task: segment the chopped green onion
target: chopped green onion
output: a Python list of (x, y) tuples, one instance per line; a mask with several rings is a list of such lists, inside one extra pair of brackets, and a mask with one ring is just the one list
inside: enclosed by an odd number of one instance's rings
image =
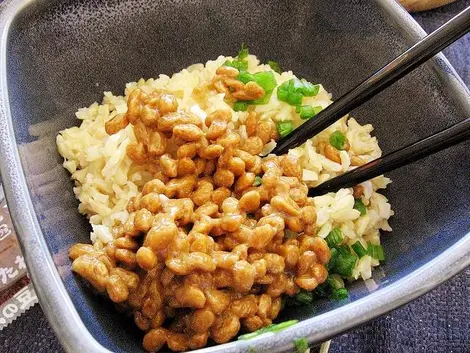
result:
[(344, 250), (340, 247), (338, 250), (338, 255), (335, 261), (334, 267), (332, 269), (332, 273), (336, 273), (343, 277), (347, 277), (351, 276), (352, 272), (357, 260), (357, 256), (351, 254), (348, 250)]
[(285, 81), (284, 83), (279, 86), (277, 90), (277, 94), (278, 100), (285, 102), (287, 102), (288, 96), (289, 96), (289, 92), (288, 85), (287, 86)]
[(277, 123), (277, 130), (281, 138), (288, 135), (288, 134), (292, 132), (294, 128), (294, 124), (293, 121), (289, 120), (284, 120), (286, 121), (281, 121)]
[(290, 92), (287, 99), (287, 103), (294, 106), (301, 104), (302, 102), (303, 97), (301, 93), (291, 92)]
[(340, 275), (336, 274), (330, 274), (325, 282), (317, 287), (314, 292), (321, 297), (327, 297), (331, 299), (340, 300), (347, 298), (347, 291), (344, 287), (344, 283)]
[(340, 131), (335, 131), (335, 132), (331, 134), (329, 138), (329, 142), (332, 146), (338, 150), (342, 150), (344, 149), (344, 145), (346, 141), (346, 136)]
[(346, 288), (342, 288), (335, 290), (331, 296), (331, 299), (338, 300), (343, 300), (348, 298), (349, 296), (348, 292)]
[(361, 258), (366, 255), (368, 254), (368, 252), (364, 247), (360, 241), (357, 241), (351, 246), (352, 248), (359, 258)]
[(299, 92), (299, 88), (298, 81), (303, 86), (299, 80), (295, 79), (290, 80), (283, 83), (278, 87), (277, 94), (278, 100), (282, 101), (294, 106), (300, 105), (302, 102), (303, 96), (301, 92)]
[(315, 116), (315, 112), (313, 107), (309, 105), (302, 105), (299, 110), (300, 116), (300, 118), (304, 120), (309, 119)]
[(308, 291), (301, 290), (294, 298), (295, 300), (301, 304), (306, 305), (310, 304), (313, 300), (313, 296), (311, 292), (306, 292)]
[(273, 73), (270, 71), (265, 71), (263, 72), (258, 72), (253, 75), (254, 81), (263, 88), (266, 92), (268, 91), (272, 91), (277, 86), (277, 82), (275, 78)]
[(270, 332), (276, 332), (286, 328), (295, 324), (299, 321), (297, 320), (290, 320), (288, 321), (282, 322), (278, 324), (272, 324), (253, 332), (239, 336), (237, 340), (247, 340), (265, 333)]
[(235, 68), (240, 71), (246, 71), (248, 68), (248, 63), (247, 61), (233, 60), (234, 61), (227, 60), (223, 65), (223, 66), (227, 66)]
[(339, 254), (338, 250), (336, 248), (332, 248), (330, 251), (331, 255), (329, 262), (325, 266), (328, 271), (330, 271), (334, 266), (337, 258)]
[(366, 207), (360, 198), (359, 199), (355, 199), (354, 206), (353, 208), (359, 211), (361, 216), (362, 216), (366, 215), (367, 211)]
[(304, 79), (301, 80), (301, 81), (303, 85), (302, 94), (307, 97), (311, 97), (317, 95), (319, 91), (320, 87), (320, 85), (315, 85), (309, 82)]
[(254, 81), (254, 76), (248, 72), (246, 71), (241, 71), (237, 77), (237, 81), (238, 80), (244, 83), (245, 84), (251, 81)]
[(373, 258), (380, 261), (384, 261), (385, 258), (384, 253), (383, 247), (380, 245), (374, 245), (369, 242), (368, 243), (368, 254)]
[(313, 117), (319, 113), (319, 112), (324, 109), (320, 106), (315, 106), (315, 107), (308, 105), (300, 105), (296, 107), (296, 112), (300, 114), (300, 118), (304, 120), (309, 119)]
[(248, 57), (249, 53), (249, 51), (245, 43), (243, 42), (241, 47), (240, 51), (239, 51), (237, 56), (239, 60), (243, 61), (244, 60)]
[(269, 67), (270, 66), (272, 70), (280, 74), (282, 71), (279, 63), (275, 61), (269, 60), (268, 63)]
[(256, 353), (256, 351), (254, 347), (250, 347), (248, 351), (248, 353)]
[(293, 341), (296, 351), (296, 353), (305, 353), (309, 348), (309, 344), (306, 338), (299, 338), (301, 339), (296, 339)]
[(327, 282), (330, 284), (332, 288), (336, 290), (342, 288), (344, 288), (344, 282), (342, 278), (337, 274), (330, 274), (327, 279)]
[(249, 103), (242, 101), (238, 101), (233, 104), (233, 110), (237, 112), (242, 111), (247, 111)]
[(332, 290), (331, 286), (328, 282), (324, 282), (316, 287), (315, 290), (315, 294), (321, 297), (329, 297), (331, 294)]
[(337, 227), (331, 231), (325, 239), (329, 247), (332, 248), (336, 247), (342, 240), (343, 242), (344, 237), (343, 237), (341, 228)]
[(259, 176), (255, 176), (255, 177), (254, 181), (252, 185), (256, 187), (261, 185), (262, 183), (262, 178)]

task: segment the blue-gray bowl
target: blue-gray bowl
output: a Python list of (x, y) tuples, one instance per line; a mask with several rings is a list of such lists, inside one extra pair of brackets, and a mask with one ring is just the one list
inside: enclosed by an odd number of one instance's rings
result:
[[(89, 227), (86, 219), (78, 214), (71, 183), (56, 150), (55, 137), (60, 130), (78, 123), (74, 116), (75, 110), (100, 99), (103, 91), (121, 92), (126, 82), (163, 73), (169, 74), (196, 62), (204, 62), (221, 54), (234, 54), (243, 40), (261, 59), (275, 59), (302, 76), (321, 83), (337, 97), (382, 66), (425, 34), (409, 15), (392, 0), (311, 1), (279, 0), (182, 1), (108, 0), (84, 1), (8, 0), (2, 4), (0, 16), (0, 167), (11, 211), (20, 237), (29, 269), (43, 309), (67, 352), (118, 352), (141, 351), (141, 336), (128, 319), (116, 313), (108, 303), (92, 294), (71, 272), (67, 251), (71, 243), (88, 241)], [(470, 264), (470, 188), (468, 142), (390, 174), (393, 182), (387, 194), (396, 213), (391, 223), (395, 231), (382, 237), (387, 256), (386, 263), (374, 273), (377, 290), (370, 292), (362, 281), (349, 286), (351, 297), (348, 303), (321, 302), (315, 307), (286, 311), (281, 319), (298, 318), (300, 323), (279, 333), (207, 348), (203, 352), (247, 352), (251, 346), (258, 352), (292, 351), (294, 338), (307, 337), (310, 343), (319, 342), (404, 304), (438, 285)], [(352, 113), (359, 121), (373, 124), (384, 151), (390, 151), (470, 116), (469, 93), (445, 58), (438, 56)]]

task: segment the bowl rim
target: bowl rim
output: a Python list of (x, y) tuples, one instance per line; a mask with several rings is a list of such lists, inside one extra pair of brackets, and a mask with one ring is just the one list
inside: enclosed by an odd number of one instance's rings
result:
[[(6, 72), (6, 47), (10, 25), (17, 14), (36, 0), (5, 0), (0, 7), (0, 168), (10, 212), (19, 237), (26, 263), (42, 308), (56, 335), (67, 352), (110, 352), (97, 341), (86, 328), (74, 306), (66, 290), (49, 251), (36, 216), (22, 167), (14, 133), (8, 95)], [(353, 302), (322, 314), (300, 322), (293, 326), (277, 333), (264, 334), (248, 341), (237, 341), (197, 350), (202, 353), (224, 352), (237, 353), (246, 352), (255, 345), (258, 351), (275, 353), (294, 350), (293, 340), (305, 336), (311, 344), (318, 343), (394, 309), (420, 296), (461, 271), (470, 264), (470, 232), (458, 241), (435, 258), (394, 283)], [(470, 95), (467, 88), (443, 54), (438, 54), (429, 63), (437, 68), (437, 73), (448, 89), (452, 89), (459, 104), (465, 110), (470, 112)], [(394, 0), (376, 0), (381, 9), (396, 22), (411, 40), (417, 41), (427, 34), (412, 17)]]

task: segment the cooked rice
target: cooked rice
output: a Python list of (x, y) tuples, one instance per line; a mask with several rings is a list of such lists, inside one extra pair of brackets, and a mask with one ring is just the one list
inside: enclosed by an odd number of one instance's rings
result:
[[(224, 95), (209, 90), (204, 100), (196, 100), (192, 94), (194, 89), (212, 80), (216, 71), (229, 57), (220, 56), (217, 60), (209, 61), (205, 64), (195, 64), (171, 76), (161, 75), (156, 79), (141, 80), (126, 84), (125, 96), (115, 96), (110, 92), (105, 92), (102, 104), (94, 103), (89, 107), (79, 109), (75, 116), (82, 121), (80, 126), (63, 130), (57, 137), (57, 143), (60, 154), (64, 157), (64, 167), (70, 172), (75, 183), (74, 192), (80, 202), (79, 212), (88, 216), (93, 229), (90, 236), (93, 244), (100, 247), (112, 240), (111, 226), (125, 223), (129, 215), (125, 207), (131, 197), (136, 196), (146, 182), (152, 179), (152, 175), (133, 163), (126, 154), (127, 145), (136, 140), (131, 125), (113, 135), (108, 135), (105, 130), (105, 123), (116, 115), (128, 111), (126, 98), (136, 86), (148, 94), (156, 89), (164, 89), (177, 96), (179, 110), (188, 110), (204, 119), (209, 114), (220, 109), (232, 109), (224, 100)], [(347, 244), (352, 244), (359, 240), (366, 247), (368, 242), (380, 245), (380, 230), (391, 231), (388, 220), (393, 214), (387, 199), (376, 190), (385, 188), (391, 182), (388, 178), (381, 176), (361, 184), (365, 187), (363, 199), (368, 211), (363, 217), (354, 207), (353, 189), (344, 189), (315, 198), (317, 217), (317, 234), (325, 238), (331, 230), (338, 226), (342, 229)], [(367, 162), (381, 156), (381, 151), (376, 138), (371, 136), (373, 128), (370, 124), (361, 126), (355, 119), (344, 117), (301, 146), (288, 152), (299, 157), (303, 170), (303, 179), (309, 186), (315, 186), (335, 176), (353, 169), (348, 153), (340, 151), (341, 163), (336, 163), (325, 157), (320, 149), (320, 144), (328, 141), (330, 134), (338, 129), (345, 134), (350, 144), (350, 151)], [(261, 119), (270, 119), (274, 121), (293, 120), (296, 127), (303, 123), (295, 112), (295, 108), (277, 99), (277, 94), (272, 94), (268, 104), (255, 106), (255, 111), (260, 113)], [(380, 263), (368, 255), (361, 258), (353, 271), (353, 277), (367, 279), (371, 277), (371, 269)], [(317, 96), (304, 98), (303, 104), (326, 107), (332, 103), (330, 94), (321, 86)], [(267, 65), (262, 64), (251, 54), (248, 58), (248, 70), (253, 73), (272, 69)], [(278, 84), (296, 77), (290, 70), (280, 74), (273, 72)], [(234, 128), (245, 120), (248, 112), (232, 112)], [(276, 142), (272, 141), (263, 152), (268, 152), (274, 148)], [(244, 125), (239, 131), (243, 137)]]

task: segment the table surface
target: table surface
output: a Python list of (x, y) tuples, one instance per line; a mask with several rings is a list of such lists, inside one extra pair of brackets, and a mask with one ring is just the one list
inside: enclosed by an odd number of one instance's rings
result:
[[(431, 353), (439, 352), (446, 353), (470, 353), (470, 270), (469, 268), (434, 290), (397, 310), (333, 339), (330, 348), (330, 353), (346, 352), (351, 353), (393, 352), (400, 353), (416, 352)], [(0, 333), (0, 352), (8, 353), (17, 352), (64, 352), (48, 323), (40, 307), (36, 305)], [(470, 0), (459, 0), (454, 3), (439, 9), (418, 14), (414, 16), (428, 33), (470, 5)], [(470, 86), (470, 34), (444, 51), (446, 56), (467, 85)]]

